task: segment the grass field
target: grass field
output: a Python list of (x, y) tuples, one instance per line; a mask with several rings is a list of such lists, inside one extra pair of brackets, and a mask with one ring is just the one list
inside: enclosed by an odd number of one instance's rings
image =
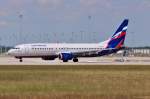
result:
[(149, 99), (150, 97), (150, 66), (133, 66), (135, 65), (127, 66), (129, 65), (123, 66), (124, 65), (120, 66), (119, 65), (115, 66), (101, 66), (103, 65), (97, 66), (68, 66), (37, 66), (33, 65), (35, 66), (0, 66), (0, 99), (21, 99), (75, 99)]

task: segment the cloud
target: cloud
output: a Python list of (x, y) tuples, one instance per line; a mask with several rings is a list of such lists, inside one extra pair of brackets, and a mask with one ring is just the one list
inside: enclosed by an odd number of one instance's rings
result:
[(109, 11), (107, 10), (111, 10), (112, 6), (112, 0), (79, 0), (80, 4), (80, 9), (81, 9), (85, 12), (89, 14), (96, 15), (99, 13), (102, 13), (100, 11), (104, 10)]
[(143, 8), (148, 7), (150, 8), (150, 0), (136, 0), (132, 1), (122, 0), (80, 0), (81, 7), (82, 6), (90, 9), (93, 8), (97, 8), (95, 9), (99, 8), (103, 8), (107, 10), (108, 9), (116, 8), (117, 9), (121, 8), (122, 10), (122, 8), (125, 9), (129, 9), (130, 7), (131, 10), (138, 7), (142, 8), (143, 6)]
[(6, 11), (2, 10), (0, 10), (0, 16), (7, 16), (8, 14)]
[(9, 23), (3, 20), (1, 20), (0, 23), (0, 27), (5, 27), (9, 25)]
[(80, 4), (83, 6), (92, 8), (90, 7), (109, 7), (111, 3), (112, 0), (80, 0)]
[(9, 0), (8, 5), (11, 7), (18, 8), (24, 6), (28, 0)]
[(19, 5), (23, 4), (24, 0), (11, 0), (11, 4), (15, 5)]
[(41, 6), (41, 7), (48, 8), (48, 7), (51, 8), (56, 8), (61, 6), (64, 2), (64, 0), (37, 0), (37, 4)]
[(150, 8), (150, 1), (148, 0), (144, 0), (142, 4), (144, 8), (145, 7)]

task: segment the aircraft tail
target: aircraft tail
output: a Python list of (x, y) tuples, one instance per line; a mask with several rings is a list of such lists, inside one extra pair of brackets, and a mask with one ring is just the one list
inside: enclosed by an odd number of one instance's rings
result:
[(125, 39), (127, 29), (128, 23), (129, 20), (127, 19), (125, 19), (122, 23), (117, 30), (110, 39), (109, 39), (107, 44), (105, 48), (114, 48), (118, 49), (122, 47), (123, 47)]

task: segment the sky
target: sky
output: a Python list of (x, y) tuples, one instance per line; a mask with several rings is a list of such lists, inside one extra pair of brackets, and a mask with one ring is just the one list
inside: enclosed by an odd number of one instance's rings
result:
[(129, 23), (125, 45), (128, 46), (150, 46), (149, 39), (150, 35), (149, 31), (150, 25), (150, 0), (0, 0), (0, 45), (13, 46), (17, 44), (28, 43), (42, 43), (46, 42), (53, 43), (69, 43), (67, 42), (74, 43), (95, 43), (103, 41), (109, 38), (116, 30), (121, 23), (125, 18), (129, 19)]

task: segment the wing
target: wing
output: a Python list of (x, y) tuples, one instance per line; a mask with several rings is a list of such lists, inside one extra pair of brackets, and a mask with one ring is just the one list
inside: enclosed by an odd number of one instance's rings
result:
[(119, 50), (120, 50), (122, 49), (108, 48), (106, 49), (98, 50), (88, 51), (76, 52), (72, 52), (72, 55), (75, 57), (95, 57), (107, 55), (114, 53), (115, 53)]

